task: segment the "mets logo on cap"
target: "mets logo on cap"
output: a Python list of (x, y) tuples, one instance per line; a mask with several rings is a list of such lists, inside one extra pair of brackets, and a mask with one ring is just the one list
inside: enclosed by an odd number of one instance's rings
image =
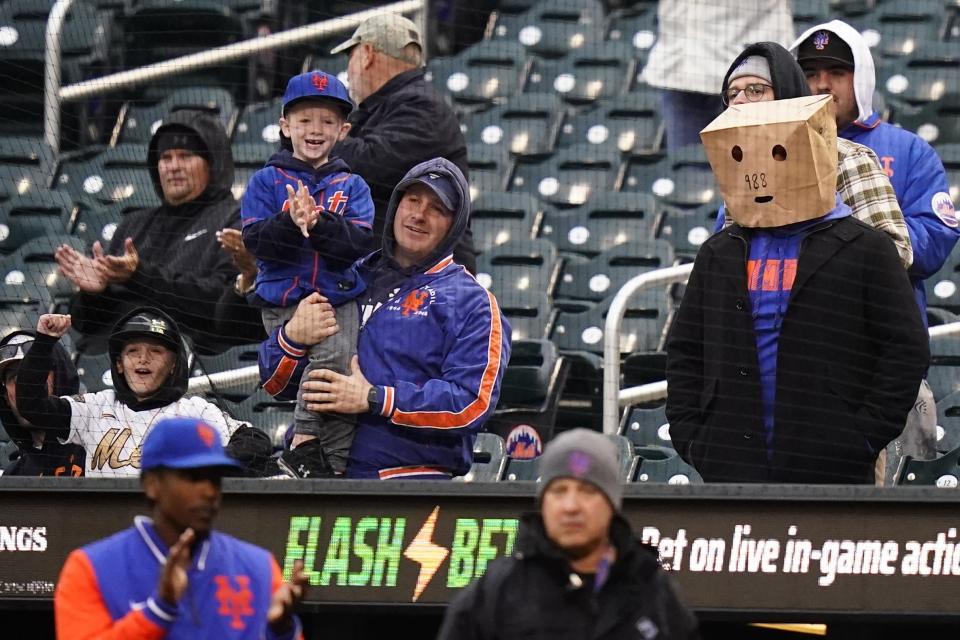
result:
[(317, 91), (324, 92), (328, 85), (329, 81), (329, 77), (325, 74), (318, 72), (314, 72), (311, 77), (311, 81), (314, 87)]
[(820, 31), (815, 34), (813, 41), (814, 47), (818, 50), (822, 50), (828, 45), (830, 41), (829, 34), (827, 31)]

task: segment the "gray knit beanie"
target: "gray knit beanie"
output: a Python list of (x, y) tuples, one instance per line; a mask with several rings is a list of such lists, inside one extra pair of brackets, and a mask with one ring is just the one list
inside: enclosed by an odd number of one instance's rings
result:
[(572, 478), (589, 482), (599, 488), (606, 496), (617, 512), (622, 506), (623, 485), (618, 474), (619, 465), (616, 447), (607, 437), (593, 430), (578, 428), (563, 433), (548, 443), (539, 463), (540, 481), (538, 488), (538, 499), (542, 499), (543, 493), (552, 481), (559, 478)]
[(768, 61), (764, 57), (757, 55), (753, 55), (743, 59), (739, 65), (731, 72), (727, 80), (728, 84), (741, 77), (748, 76), (753, 76), (758, 77), (772, 84), (772, 77)]

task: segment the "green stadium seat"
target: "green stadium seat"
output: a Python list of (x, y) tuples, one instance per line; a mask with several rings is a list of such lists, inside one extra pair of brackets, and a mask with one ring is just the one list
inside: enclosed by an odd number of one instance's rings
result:
[(930, 336), (930, 350), (931, 356), (927, 379), (933, 391), (935, 401), (939, 402), (954, 393), (960, 391), (960, 336), (952, 335)]
[(98, 203), (92, 203), (88, 200), (82, 198), (77, 204), (77, 214), (73, 234), (82, 239), (87, 247), (92, 247), (94, 242), (99, 241), (105, 248), (110, 243), (124, 215), (136, 209), (136, 207), (125, 207), (121, 202), (110, 205), (102, 205)]
[(877, 74), (877, 87), (895, 104), (921, 105), (930, 102), (936, 102), (956, 87), (960, 81), (960, 50), (954, 43), (930, 41), (926, 41), (919, 44), (916, 51), (909, 57), (903, 58)]
[(529, 68), (524, 48), (515, 42), (479, 42), (453, 57), (432, 59), (428, 64), (425, 77), (441, 94), (449, 96), (457, 110), (488, 106), (517, 94), (524, 85)]
[(938, 101), (925, 104), (918, 108), (901, 109), (895, 116), (896, 123), (905, 129), (912, 131), (932, 145), (950, 145), (960, 143), (960, 93), (952, 91), (945, 94)]
[(507, 461), (505, 455), (505, 448), (503, 439), (494, 433), (480, 432), (476, 437), (473, 448), (474, 460), (469, 471), (463, 476), (462, 481), (467, 482), (495, 482), (501, 479), (506, 468)]
[(656, 153), (661, 147), (664, 134), (664, 126), (660, 115), (657, 96), (651, 92), (633, 93), (600, 101), (594, 109), (574, 115), (563, 127), (557, 144), (562, 148), (577, 144), (589, 144), (614, 148), (623, 153), (633, 154)]
[(936, 449), (941, 455), (960, 447), (960, 393), (955, 392), (937, 401), (937, 440)]
[(56, 160), (51, 148), (40, 138), (19, 136), (0, 136), (0, 201), (19, 195), (26, 195), (45, 190), (49, 187), (56, 164)]
[(946, 14), (943, 0), (911, 0), (907, 2), (882, 3), (869, 13), (859, 25), (859, 29), (875, 58), (893, 59), (910, 56), (922, 42), (941, 40), (946, 24)]
[(638, 59), (640, 63), (637, 68), (637, 75), (641, 72), (648, 56), (657, 39), (658, 33), (657, 3), (647, 3), (641, 2), (610, 12), (605, 27), (606, 36), (609, 41), (629, 44), (633, 49), (633, 57)]
[(30, 290), (47, 291), (55, 303), (65, 302), (73, 295), (75, 287), (72, 282), (61, 273), (54, 257), (55, 250), (62, 244), (66, 244), (81, 252), (86, 251), (86, 247), (82, 240), (74, 236), (64, 235), (44, 235), (30, 240), (4, 259), (0, 266), (5, 284), (21, 285)]
[(230, 408), (230, 412), (236, 419), (247, 422), (268, 434), (275, 447), (282, 448), (285, 431), (294, 420), (293, 413), (297, 402), (275, 399), (260, 388), (256, 392), (240, 403)]
[(640, 274), (668, 267), (674, 263), (673, 249), (668, 242), (650, 239), (636, 241), (616, 246), (590, 259), (578, 256), (565, 260), (556, 297), (564, 299), (585, 300), (597, 302), (616, 293), (627, 281)]
[(495, 414), (487, 422), (486, 429), (501, 436), (506, 441), (506, 456), (513, 458), (526, 458), (535, 456), (542, 452), (542, 445), (552, 439), (561, 392), (565, 384), (568, 367), (566, 359), (558, 353), (555, 345), (547, 340), (524, 340), (514, 340), (511, 359), (501, 384), (501, 394)]
[(560, 150), (553, 156), (539, 163), (517, 162), (510, 190), (531, 193), (558, 207), (569, 208), (585, 204), (596, 194), (617, 190), (621, 154), (615, 149), (582, 144)]
[(956, 313), (960, 312), (960, 254), (952, 252), (938, 272), (925, 281), (927, 297), (927, 304), (932, 307), (942, 308)]
[(482, 144), (506, 149), (513, 155), (521, 157), (544, 157), (554, 152), (557, 136), (563, 120), (564, 108), (559, 99), (550, 94), (524, 94), (513, 98), (486, 111), (470, 114), (460, 120), (466, 143), (473, 145)]
[(539, 461), (539, 456), (531, 459), (507, 458), (507, 463), (503, 478), (504, 481), (529, 481), (540, 482)]
[(559, 251), (592, 257), (623, 245), (653, 239), (657, 216), (657, 206), (653, 197), (645, 194), (604, 192), (595, 195), (578, 208), (557, 213), (549, 213), (541, 227), (541, 237), (551, 240), (555, 243)]
[[(620, 332), (619, 345), (621, 356), (636, 351), (656, 351), (661, 349), (669, 311), (666, 294), (659, 290), (648, 290), (632, 297), (627, 306)], [(552, 339), (563, 352), (586, 352), (602, 357), (605, 320), (609, 306), (615, 293), (611, 294), (601, 302), (572, 305), (563, 305), (554, 325)]]
[(660, 404), (655, 406), (635, 407), (626, 410), (620, 426), (620, 434), (628, 438), (635, 447), (648, 447), (653, 446), (672, 449), (673, 445), (669, 433), (669, 424), (665, 414), (665, 404)]
[(494, 25), (491, 42), (496, 43), (501, 41), (518, 42), (533, 54), (548, 57), (560, 57), (603, 39), (603, 6), (594, 0), (541, 0), (523, 14), (515, 15), (501, 14)]
[(550, 334), (556, 314), (548, 295), (541, 291), (528, 290), (524, 291), (514, 289), (504, 291), (496, 295), (501, 311), (508, 320), (511, 327), (511, 336), (513, 341), (545, 338)]
[(75, 362), (80, 379), (81, 387), (81, 392), (93, 393), (112, 388), (113, 386), (110, 357), (108, 353), (79, 353)]
[(541, 292), (551, 296), (555, 288), (560, 266), (556, 249), (549, 241), (540, 239), (511, 241), (488, 251), (479, 257), (477, 263), (477, 280), (485, 287), (499, 296), (511, 290)]
[(50, 312), (52, 307), (52, 300), (46, 289), (13, 284), (0, 284), (0, 337), (4, 336), (13, 331), (24, 329), (35, 330), (40, 315)]
[(60, 235), (68, 230), (74, 207), (66, 193), (51, 191), (32, 191), (22, 195), (16, 195), (7, 201), (0, 201), (0, 253), (10, 254), (33, 238), (49, 235)]
[(473, 199), (470, 218), (476, 252), (480, 254), (516, 239), (530, 239), (536, 236), (545, 213), (545, 207), (535, 198), (527, 194), (488, 192), (481, 192)]
[[(250, 344), (233, 347), (217, 355), (198, 355), (194, 360), (192, 370), (192, 376), (201, 376), (219, 373), (257, 365), (258, 361), (258, 344)], [(238, 403), (250, 396), (255, 389), (255, 385), (251, 385), (248, 389), (228, 389), (212, 388), (208, 395), (220, 396), (232, 402)]]
[(698, 252), (701, 245), (713, 234), (720, 205), (720, 201), (712, 201), (693, 208), (682, 208), (674, 206), (663, 206), (657, 230), (657, 238), (669, 242), (675, 250), (677, 257), (686, 261), (692, 261)]
[(468, 167), (470, 196), (472, 201), (476, 200), (482, 193), (504, 192), (512, 176), (513, 161), (508, 151), (503, 146), (477, 143), (467, 145), (467, 163)]
[(637, 461), (631, 481), (638, 483), (647, 483), (681, 485), (692, 484), (702, 484), (703, 480), (698, 471), (680, 457), (672, 448), (650, 447), (641, 447), (636, 449)]
[(649, 156), (645, 155), (632, 157), (628, 159), (622, 190), (630, 192), (651, 193), (662, 203), (682, 207), (691, 208), (706, 204), (716, 199), (720, 195), (702, 145), (693, 145), (683, 149), (652, 164)]
[(628, 85), (630, 80), (637, 72), (637, 64), (633, 57), (633, 49), (629, 44), (610, 42), (598, 43), (576, 50), (566, 57), (558, 60), (534, 60), (525, 89), (528, 93), (554, 93), (563, 100), (576, 105), (589, 104), (604, 99), (611, 99), (621, 94)]
[(101, 149), (96, 149), (76, 159), (69, 159), (61, 165), (55, 184), (56, 188), (65, 190), (78, 200), (84, 198), (101, 205), (120, 203), (127, 209), (149, 208), (159, 206), (161, 201), (147, 166), (147, 146), (138, 144), (121, 144), (98, 153)]
[(910, 456), (905, 456), (902, 460), (896, 477), (895, 484), (903, 486), (934, 486), (942, 488), (957, 488), (960, 483), (960, 447), (934, 460), (926, 461), (915, 460)]
[(217, 118), (228, 133), (232, 128), (237, 114), (233, 96), (226, 89), (215, 87), (186, 87), (171, 91), (161, 100), (153, 104), (145, 104), (141, 101), (134, 101), (125, 103), (118, 118), (110, 145), (121, 143), (148, 144), (153, 135), (171, 113), (182, 110), (201, 111)]

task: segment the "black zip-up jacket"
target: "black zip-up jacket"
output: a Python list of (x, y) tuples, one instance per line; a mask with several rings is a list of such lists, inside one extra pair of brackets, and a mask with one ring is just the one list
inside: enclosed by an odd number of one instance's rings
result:
[[(457, 118), (452, 110), (425, 80), (423, 69), (413, 69), (397, 75), (364, 100), (349, 118), (352, 128), (347, 138), (336, 145), (332, 154), (341, 158), (369, 184), (375, 207), (374, 239), (381, 238), (388, 204), (394, 188), (408, 171), (418, 164), (440, 156), (451, 161), (468, 177), (466, 145)], [(467, 227), (454, 251), (454, 260), (475, 274), (476, 257), (471, 230)]]
[(671, 578), (659, 567), (656, 550), (635, 540), (627, 522), (619, 515), (614, 515), (609, 536), (618, 554), (600, 591), (595, 594), (590, 582), (573, 573), (561, 551), (547, 538), (540, 513), (523, 515), (518, 543), (513, 556), (495, 561), (481, 578), (458, 595), (449, 606), (437, 640), (650, 640), (693, 640), (699, 637), (696, 618), (679, 600)]
[(148, 162), (156, 191), (162, 197), (158, 168), (157, 138), (169, 127), (187, 128), (198, 134), (209, 150), (209, 183), (205, 191), (192, 201), (178, 206), (164, 204), (156, 208), (139, 210), (126, 215), (119, 225), (106, 252), (113, 255), (123, 255), (125, 238), (131, 237), (139, 254), (139, 264), (131, 279), (121, 285), (110, 284), (101, 294), (81, 293), (74, 297), (71, 307), (73, 327), (85, 335), (105, 335), (118, 319), (135, 307), (148, 306), (162, 309), (173, 317), (201, 352), (216, 352), (238, 342), (253, 341), (263, 335), (259, 313), (232, 292), (238, 271), (217, 241), (216, 232), (225, 227), (240, 228), (239, 207), (231, 192), (234, 178), (234, 167), (228, 139), (221, 125), (211, 116), (193, 110), (173, 113), (155, 133), (148, 147)]

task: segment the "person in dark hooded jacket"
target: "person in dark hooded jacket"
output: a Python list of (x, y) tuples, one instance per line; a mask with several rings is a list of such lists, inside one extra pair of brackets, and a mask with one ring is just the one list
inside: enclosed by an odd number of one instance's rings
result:
[[(502, 377), (510, 358), (510, 328), (493, 294), (482, 287), (453, 257), (453, 251), (469, 221), (470, 203), (467, 181), (454, 163), (439, 157), (413, 167), (395, 188), (388, 209), (381, 249), (358, 261), (353, 270), (367, 287), (359, 299), (361, 323), (357, 352), (349, 376), (329, 370), (313, 370), (301, 385), (308, 410), (357, 414), (357, 427), (345, 474), (347, 478), (398, 479), (444, 479), (465, 474), (472, 463), (474, 438), (497, 406)], [(272, 394), (283, 397), (296, 387), (297, 372), (305, 365), (301, 345), (278, 342), (275, 338), (264, 343), (260, 350), (261, 377)]]
[[(198, 111), (177, 111), (167, 118), (152, 137), (148, 147), (148, 163), (154, 186), (164, 203), (158, 208), (135, 211), (124, 217), (105, 251), (98, 241), (93, 248), (92, 259), (63, 244), (55, 256), (64, 274), (81, 290), (70, 304), (74, 327), (85, 336), (104, 336), (118, 319), (134, 307), (148, 305), (166, 310), (184, 329), (200, 352), (220, 352), (231, 344), (258, 339), (262, 334), (258, 313), (232, 290), (239, 271), (219, 244), (216, 233), (225, 228), (239, 228), (239, 207), (232, 194), (234, 170), (229, 140), (218, 119)], [(239, 336), (238, 325), (252, 325), (246, 336)], [(223, 318), (229, 325), (225, 329), (216, 325), (213, 318)], [(224, 304), (233, 311), (224, 313)]]
[(623, 490), (615, 446), (603, 435), (587, 429), (573, 429), (562, 434), (548, 444), (540, 462), (541, 480), (538, 484), (539, 512), (524, 514), (513, 556), (496, 559), (481, 578), (455, 597), (448, 608), (437, 640), (636, 640), (693, 640), (699, 637), (697, 620), (683, 603), (670, 576), (660, 566), (656, 549), (637, 540), (621, 513)]
[[(85, 464), (85, 450), (78, 445), (70, 443), (65, 444), (52, 437), (48, 438), (45, 429), (37, 428), (26, 420), (18, 410), (16, 402), (16, 386), (20, 364), (34, 343), (36, 335), (33, 331), (19, 330), (6, 335), (0, 342), (0, 376), (5, 386), (5, 393), (0, 395), (0, 419), (6, 432), (19, 449), (19, 456), (3, 471), (6, 476), (83, 476)], [(79, 392), (79, 378), (76, 368), (62, 345), (57, 344), (52, 352), (53, 368), (46, 379), (50, 393), (61, 395), (71, 395)]]
[(188, 362), (181, 334), (174, 320), (159, 310), (150, 308), (136, 308), (119, 320), (110, 335), (109, 348), (113, 388), (97, 392), (66, 396), (52, 395), (45, 382), (54, 364), (52, 355), (60, 337), (72, 326), (70, 315), (44, 314), (38, 322), (36, 341), (20, 365), (16, 395), (18, 409), (29, 422), (46, 430), (46, 437), (80, 445), (87, 453), (86, 475), (95, 477), (140, 475), (141, 444), (153, 425), (164, 418), (177, 417), (197, 418), (217, 429), (224, 445), (248, 426), (228, 416), (217, 407), (199, 396), (185, 397), (188, 379)]

